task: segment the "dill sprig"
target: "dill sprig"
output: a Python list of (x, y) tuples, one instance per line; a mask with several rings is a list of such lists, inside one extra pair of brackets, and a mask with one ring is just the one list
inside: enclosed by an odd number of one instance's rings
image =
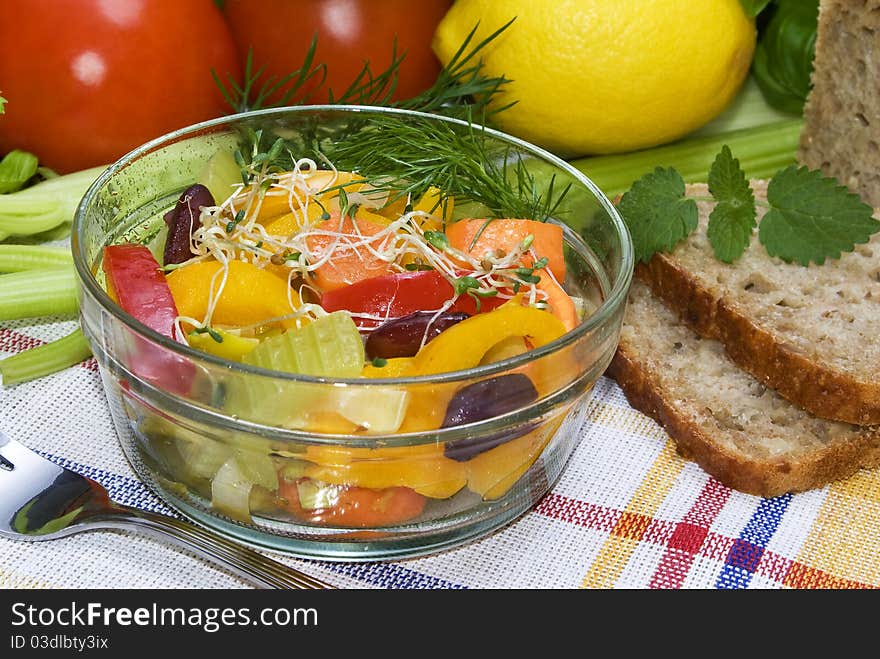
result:
[[(475, 44), (478, 25), (472, 29), (431, 88), (414, 98), (399, 102), (390, 101), (403, 55), (397, 55), (395, 42), (391, 67), (374, 77), (368, 64), (340, 97), (329, 96), (332, 103), (380, 105), (456, 117), (466, 122), (466, 126), (406, 115), (354, 115), (343, 123), (323, 124), (316, 118), (307, 119), (293, 131), (283, 131), (283, 149), (271, 123), (262, 130), (244, 129), (241, 152), (237, 154), (245, 182), (257, 172), (290, 170), (298, 158), (307, 158), (339, 169), (359, 172), (376, 191), (388, 191), (388, 204), (405, 197), (420, 198), (432, 185), (442, 191), (437, 205), (446, 208), (447, 200), (454, 197), (456, 204), (468, 201), (484, 206), (487, 217), (518, 217), (542, 220), (555, 216), (570, 185), (559, 190), (554, 176), (540, 186), (519, 154), (488, 137), (481, 126), (512, 105), (492, 104), (493, 99), (509, 80), (504, 77), (484, 76), (480, 53), (510, 25), (512, 20)], [(262, 103), (283, 85), (292, 83), (291, 90), (298, 90), (321, 69), (313, 66), (315, 39), (301, 68), (255, 95), (256, 103)], [(247, 100), (256, 87), (250, 72), (244, 85), (232, 87), (239, 97), (230, 97), (231, 104), (246, 102), (251, 110), (255, 102)]]
[[(383, 71), (374, 75), (368, 61), (349, 86), (340, 95), (335, 95), (332, 89), (328, 90), (328, 104), (349, 105), (375, 105), (457, 116), (479, 116), (482, 123), (514, 103), (490, 108), (491, 101), (509, 80), (503, 76), (486, 76), (483, 72), (483, 63), (477, 56), (488, 44), (510, 26), (512, 20), (472, 47), (478, 25), (473, 28), (449, 63), (444, 67), (431, 87), (415, 97), (401, 101), (391, 101), (405, 54), (398, 54), (396, 37), (393, 42), (391, 64)], [(243, 81), (239, 83), (234, 77), (228, 75), (226, 83), (212, 69), (212, 74), (225, 99), (234, 112), (240, 112), (305, 103), (311, 100), (312, 92), (322, 87), (327, 77), (327, 64), (314, 62), (318, 36), (314, 35), (301, 67), (278, 79), (273, 76), (264, 77), (265, 66), (254, 70), (252, 49), (247, 54)], [(284, 91), (276, 100), (271, 100), (275, 94)], [(311, 81), (316, 83), (311, 86), (305, 86)], [(296, 96), (301, 91), (305, 91), (301, 97)]]
[[(327, 68), (326, 64), (313, 65), (317, 44), (317, 35), (315, 35), (307, 52), (302, 66), (277, 80), (273, 75), (261, 81), (264, 73), (265, 65), (254, 71), (253, 66), (253, 49), (248, 49), (243, 80), (241, 84), (231, 74), (227, 74), (228, 87), (213, 68), (211, 72), (215, 82), (232, 110), (237, 113), (269, 107), (279, 107), (292, 104), (295, 96), (308, 82), (320, 76), (315, 86), (319, 88), (326, 81)], [(274, 103), (269, 103), (268, 99), (281, 89), (285, 90)], [(295, 101), (300, 104), (307, 102), (311, 94), (307, 93)]]
[(471, 123), (464, 125), (442, 122), (419, 116), (384, 115), (371, 117), (370, 122), (351, 138), (325, 145), (324, 154), (338, 169), (358, 172), (373, 187), (394, 192), (391, 201), (407, 195), (417, 199), (431, 186), (438, 188), (443, 196), (454, 198), (457, 204), (465, 200), (484, 205), (492, 217), (517, 217), (545, 220), (555, 215), (571, 184), (558, 191), (554, 174), (544, 187), (539, 184), (520, 155), (487, 135), (481, 126)]
[(494, 115), (507, 109), (516, 103), (516, 100), (502, 106), (491, 106), (491, 102), (504, 85), (511, 81), (504, 76), (490, 77), (483, 74), (483, 61), (477, 57), (481, 51), (511, 25), (515, 19), (512, 19), (472, 47), (471, 45), (480, 23), (473, 28), (449, 62), (441, 71), (434, 85), (417, 96), (397, 104), (400, 108), (432, 113), (438, 113), (465, 119), (472, 117), (480, 117), (480, 123), (489, 123)]

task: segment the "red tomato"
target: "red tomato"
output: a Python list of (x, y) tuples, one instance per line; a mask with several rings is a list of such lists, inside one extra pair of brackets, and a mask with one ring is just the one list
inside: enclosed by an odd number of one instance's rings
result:
[(332, 507), (313, 509), (303, 509), (300, 503), (298, 488), (299, 481), (289, 481), (279, 477), (278, 495), (287, 502), (287, 509), (298, 517), (313, 523), (362, 528), (367, 527), (395, 525), (417, 517), (422, 513), (427, 499), (408, 487), (395, 487), (380, 489), (325, 484), (334, 503)]
[(227, 72), (240, 76), (236, 47), (220, 12), (211, 0), (21, 0), (0, 3), (0, 42), (5, 56), (0, 57), (0, 89), (7, 100), (6, 114), (0, 117), (0, 153), (19, 147), (35, 153), (45, 165), (62, 173), (112, 162), (136, 146), (172, 130), (230, 111), (211, 75), (212, 67), (223, 78)]
[(440, 65), (430, 46), (436, 26), (452, 4), (451, 0), (301, 0), (225, 0), (225, 10), (243, 62), (252, 46), (254, 71), (265, 65), (264, 76), (274, 76), (276, 80), (301, 67), (314, 35), (318, 35), (314, 64), (327, 64), (327, 77), (321, 90), (312, 94), (308, 102), (320, 103), (327, 101), (329, 88), (337, 98), (347, 89), (368, 60), (373, 76), (382, 72), (391, 64), (394, 39), (396, 34), (398, 56), (405, 51), (393, 99), (411, 98), (432, 85), (440, 70)]

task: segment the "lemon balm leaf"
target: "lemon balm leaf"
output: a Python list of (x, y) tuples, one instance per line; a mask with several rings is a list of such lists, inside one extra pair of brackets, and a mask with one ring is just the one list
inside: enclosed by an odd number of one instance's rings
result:
[(707, 236), (717, 259), (731, 263), (741, 256), (749, 244), (756, 222), (755, 200), (747, 179), (737, 159), (733, 157), (729, 147), (725, 144), (712, 165), (708, 177), (708, 189), (717, 203), (709, 216)]
[(695, 200), (685, 198), (685, 182), (676, 169), (659, 167), (635, 182), (629, 191), (621, 197), (618, 208), (631, 233), (637, 259), (646, 263), (656, 251), (668, 251), (694, 231), (698, 224), (698, 210)]
[(856, 195), (837, 183), (836, 179), (823, 176), (821, 172), (793, 165), (775, 174), (769, 183), (767, 192), (768, 210), (760, 223), (759, 239), (770, 255), (777, 256), (787, 262), (795, 262), (806, 266), (812, 262), (821, 265), (827, 258), (838, 259), (841, 252), (853, 251), (855, 244), (867, 242), (872, 234), (880, 230), (880, 223), (872, 217), (873, 210)]

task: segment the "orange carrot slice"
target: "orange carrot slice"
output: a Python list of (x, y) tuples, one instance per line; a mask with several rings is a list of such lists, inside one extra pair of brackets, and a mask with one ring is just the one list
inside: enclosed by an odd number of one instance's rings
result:
[(564, 281), (566, 270), (563, 248), (563, 237), (562, 228), (558, 225), (526, 219), (494, 219), (488, 222), (484, 219), (464, 219), (447, 225), (446, 234), (451, 246), (459, 250), (472, 255), (479, 259), (500, 249), (508, 253), (516, 248), (531, 234), (534, 238), (531, 247), (538, 259), (547, 258), (549, 268), (558, 281)]
[[(331, 213), (331, 219), (315, 224), (314, 229), (318, 231), (330, 232), (326, 235), (315, 233), (309, 235), (306, 240), (313, 260), (322, 258), (332, 249), (332, 257), (313, 271), (316, 286), (322, 291), (331, 291), (366, 279), (389, 273), (388, 263), (372, 254), (369, 248), (378, 249), (384, 237), (379, 237), (370, 242), (368, 238), (386, 230), (386, 225), (363, 218), (361, 214), (357, 214), (354, 220), (348, 215), (341, 221), (338, 213)], [(343, 234), (339, 236), (331, 234)]]

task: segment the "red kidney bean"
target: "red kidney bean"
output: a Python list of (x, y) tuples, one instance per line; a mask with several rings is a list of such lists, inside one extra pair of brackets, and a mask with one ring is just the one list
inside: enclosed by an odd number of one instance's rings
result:
[(192, 233), (199, 224), (200, 207), (215, 205), (215, 201), (209, 190), (201, 184), (194, 184), (186, 189), (181, 195), (173, 209), (164, 215), (164, 220), (169, 229), (164, 250), (163, 259), (164, 265), (181, 263), (191, 258), (193, 254), (190, 249)]
[[(448, 405), (442, 427), (452, 427), (496, 417), (526, 406), (537, 399), (538, 393), (532, 382), (526, 375), (519, 373), (511, 373), (491, 378), (468, 385), (457, 391)], [(510, 430), (485, 436), (473, 437), (447, 443), (444, 448), (444, 456), (457, 461), (465, 461), (479, 454), (522, 435), (534, 428), (536, 424), (527, 424)]]
[(469, 317), (466, 312), (448, 312), (438, 315), (433, 312), (415, 312), (405, 316), (385, 322), (370, 333), (365, 342), (367, 359), (384, 358), (410, 357), (415, 355), (421, 347), (423, 339), (428, 342), (453, 325)]

